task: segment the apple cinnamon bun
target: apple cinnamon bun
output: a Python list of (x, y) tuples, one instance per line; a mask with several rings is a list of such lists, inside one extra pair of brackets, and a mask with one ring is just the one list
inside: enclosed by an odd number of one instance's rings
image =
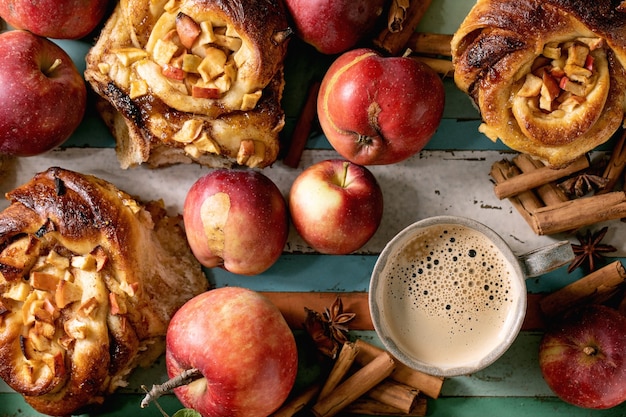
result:
[(469, 95), (480, 111), (483, 121), (479, 130), (492, 140), (499, 139), (510, 148), (533, 156), (554, 167), (563, 166), (608, 140), (623, 123), (626, 95), (626, 13), (620, 11), (619, 2), (608, 0), (596, 0), (592, 2), (580, 0), (478, 0), (454, 35), (451, 44), (456, 85)]
[(174, 312), (193, 296), (207, 290), (208, 282), (187, 244), (180, 216), (168, 216), (161, 202), (141, 203), (109, 183), (95, 177), (57, 168), (51, 168), (7, 194), (11, 204), (0, 214), (0, 377), (36, 410), (48, 415), (69, 415), (91, 404), (101, 403), (106, 395), (125, 384), (129, 373), (138, 366), (151, 364), (163, 351), (167, 327)]
[(280, 103), (284, 85), (284, 58), (291, 33), (282, 2), (269, 0), (122, 0), (117, 5), (94, 46), (87, 55), (86, 79), (103, 100), (98, 108), (117, 141), (117, 154), (122, 167), (126, 168), (145, 163), (153, 167), (193, 161), (213, 167), (244, 165), (251, 167), (266, 167), (276, 160), (280, 147), (279, 134), (284, 125), (284, 112)]

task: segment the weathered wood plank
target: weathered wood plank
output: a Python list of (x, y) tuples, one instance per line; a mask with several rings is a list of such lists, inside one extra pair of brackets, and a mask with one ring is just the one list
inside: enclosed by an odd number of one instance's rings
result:
[[(263, 292), (279, 309), (292, 329), (301, 329), (306, 316), (304, 307), (317, 311), (321, 313), (325, 308), (330, 307), (337, 297), (341, 297), (345, 311), (356, 313), (356, 317), (349, 324), (349, 328), (353, 330), (374, 330), (368, 303), (368, 294), (363, 292)], [(529, 294), (527, 313), (521, 330), (540, 330), (546, 327), (540, 311), (539, 304), (543, 294)]]
[[(381, 184), (385, 205), (382, 223), (375, 235), (358, 253), (379, 253), (388, 241), (402, 229), (417, 220), (427, 217), (444, 214), (470, 217), (487, 225), (500, 234), (515, 252), (522, 253), (557, 240), (573, 237), (563, 234), (552, 236), (537, 236), (506, 200), (501, 201), (495, 197), (488, 175), (491, 165), (502, 158), (500, 151), (444, 151), (426, 150), (404, 162), (390, 166), (370, 166), (371, 170)], [(34, 174), (52, 165), (94, 174), (112, 182), (131, 194), (144, 199), (163, 199), (169, 211), (181, 213), (186, 192), (196, 179), (206, 173), (208, 169), (192, 165), (183, 165), (155, 170), (142, 167), (126, 170), (120, 170), (113, 149), (107, 148), (85, 149), (72, 148), (50, 152), (39, 156), (15, 160), (3, 169), (9, 170), (0, 186), (0, 192), (4, 193), (29, 180)], [(275, 182), (284, 195), (288, 194), (292, 182), (301, 170), (320, 160), (337, 157), (336, 152), (331, 150), (307, 150), (303, 155), (301, 168), (295, 169), (286, 167), (279, 162), (262, 171)], [(605, 241), (619, 247), (614, 256), (626, 255), (626, 241), (615, 238), (626, 230), (626, 223), (615, 220), (607, 223), (610, 227)], [(312, 252), (292, 228), (286, 252)], [(7, 205), (7, 201), (1, 201), (0, 209)]]

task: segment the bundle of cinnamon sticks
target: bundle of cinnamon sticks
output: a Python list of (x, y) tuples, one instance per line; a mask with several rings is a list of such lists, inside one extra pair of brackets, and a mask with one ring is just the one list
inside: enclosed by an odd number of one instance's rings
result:
[(304, 415), (318, 417), (331, 417), (341, 411), (345, 413), (371, 415), (408, 416), (425, 416), (427, 408), (427, 397), (436, 398), (440, 395), (443, 378), (429, 375), (414, 370), (400, 363), (386, 351), (357, 338), (355, 342), (348, 342), (343, 345), (324, 384), (310, 387), (289, 401), (272, 416), (275, 417), (288, 417)]
[(431, 0), (392, 0), (388, 18), (387, 26), (373, 40), (374, 46), (390, 56), (409, 56), (425, 63), (442, 75), (449, 76), (454, 72), (451, 60), (450, 42), (452, 38), (452, 34), (444, 34), (416, 32), (417, 27), (431, 5)]
[(585, 155), (566, 167), (557, 169), (551, 168), (525, 154), (519, 154), (510, 161), (505, 159), (492, 164), (490, 175), (495, 181), (494, 192), (499, 199), (507, 198), (527, 222), (537, 235), (548, 235), (571, 231), (605, 221), (626, 218), (626, 192), (614, 189), (626, 166), (625, 132), (621, 137), (611, 154), (610, 159), (601, 177), (603, 186), (592, 195), (578, 196), (568, 196), (557, 185), (559, 180), (578, 176), (583, 180), (590, 165), (589, 157)]

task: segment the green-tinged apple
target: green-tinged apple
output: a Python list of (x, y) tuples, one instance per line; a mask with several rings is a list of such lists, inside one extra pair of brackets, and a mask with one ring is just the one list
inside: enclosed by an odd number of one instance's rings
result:
[(383, 213), (383, 196), (382, 191), (374, 175), (365, 167), (340, 159), (329, 159), (311, 165), (297, 176), (292, 185), (289, 194), (289, 207), (292, 221), (296, 230), (306, 243), (318, 252), (326, 254), (347, 254), (356, 251), (369, 241), (380, 225)]
[(371, 49), (359, 48), (344, 53), (331, 64), (321, 83), (317, 104), (318, 118), (323, 131), (330, 143), (341, 156), (357, 164), (364, 165), (390, 164), (400, 162), (421, 151), (435, 133), (442, 119), (445, 99), (443, 82), (435, 71), (425, 64), (408, 57), (386, 57)]
[(601, 305), (588, 305), (571, 311), (547, 330), (542, 339), (539, 350), (540, 367), (545, 381), (557, 396), (566, 402), (580, 407), (594, 409), (605, 409), (614, 407), (626, 401), (626, 318), (614, 309)]
[(282, 405), (294, 385), (298, 367), (298, 352), (293, 333), (279, 310), (269, 299), (257, 292), (239, 287), (220, 287), (199, 295), (189, 301), (175, 313), (168, 327), (166, 339), (166, 369), (171, 378), (191, 369), (199, 370), (201, 377), (186, 385), (177, 388), (173, 391), (184, 406), (195, 410), (205, 417), (266, 417)]
[(81, 122), (85, 113), (87, 93), (85, 82), (72, 60), (64, 50), (54, 43), (47, 39), (22, 30), (13, 30), (0, 34), (0, 153), (13, 156), (32, 156), (48, 151), (63, 143), (77, 128)]
[(2, 0), (0, 4), (0, 17), (10, 25), (15, 28), (27, 30), (40, 36), (58, 39), (76, 39), (81, 38), (91, 33), (103, 19), (108, 9), (109, 0)]
[(320, 52), (326, 54), (336, 54), (344, 52), (353, 47), (373, 30), (382, 13), (387, 2), (383, 0), (359, 0), (355, 1), (343, 0), (285, 0), (286, 6), (292, 18), (298, 36), (307, 43), (313, 46)]
[(188, 191), (183, 208), (183, 219), (190, 247), (200, 263), (209, 268), (221, 267), (233, 273), (243, 275), (254, 275), (262, 273), (275, 263), (282, 253), (288, 237), (289, 225), (286, 202), (282, 194), (273, 181), (259, 171), (234, 169), (216, 169), (198, 179)]

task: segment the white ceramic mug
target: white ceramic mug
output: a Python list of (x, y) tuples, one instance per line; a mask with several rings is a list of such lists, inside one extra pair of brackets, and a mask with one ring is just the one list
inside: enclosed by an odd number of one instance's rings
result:
[(485, 368), (501, 356), (511, 345), (519, 333), (526, 313), (527, 299), (526, 278), (543, 274), (571, 262), (574, 257), (570, 242), (563, 241), (517, 256), (496, 232), (475, 220), (453, 216), (437, 216), (418, 221), (398, 233), (383, 249), (373, 269), (369, 292), (369, 305), (375, 330), (387, 350), (405, 365), (432, 375), (447, 376), (467, 375)]

